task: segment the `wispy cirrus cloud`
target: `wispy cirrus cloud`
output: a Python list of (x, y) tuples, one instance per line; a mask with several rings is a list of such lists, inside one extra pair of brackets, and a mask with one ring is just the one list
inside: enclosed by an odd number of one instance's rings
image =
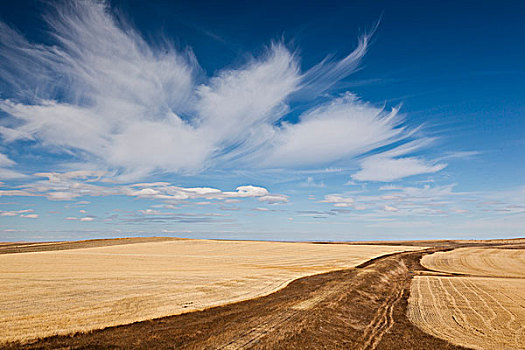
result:
[(11, 169), (16, 163), (4, 154), (0, 153), (0, 180), (8, 180), (15, 179), (26, 178), (26, 175)]
[(395, 181), (407, 177), (423, 174), (435, 173), (445, 168), (448, 164), (434, 161), (428, 161), (420, 157), (406, 156), (419, 150), (429, 145), (433, 140), (424, 138), (406, 143), (391, 150), (367, 157), (360, 161), (361, 170), (351, 176), (353, 180), (362, 181), (371, 181), (386, 182)]
[[(328, 58), (306, 71), (302, 70), (299, 55), (280, 42), (273, 43), (261, 54), (236, 67), (221, 70), (211, 77), (206, 77), (191, 49), (178, 50), (168, 42), (149, 43), (123, 18), (114, 14), (105, 2), (73, 1), (56, 4), (45, 18), (51, 33), (53, 45), (32, 43), (4, 23), (0, 23), (0, 78), (8, 88), (2, 94), (0, 109), (9, 116), (0, 126), (0, 134), (5, 144), (26, 140), (44, 148), (73, 154), (78, 161), (93, 163), (95, 168), (110, 169), (126, 180), (144, 178), (156, 171), (179, 173), (192, 173), (211, 168), (297, 168), (327, 166), (335, 162), (347, 162), (360, 155), (380, 147), (407, 140), (413, 136), (403, 125), (404, 119), (396, 109), (389, 111), (370, 105), (348, 92), (336, 98), (321, 96), (336, 83), (356, 70), (369, 45), (370, 33), (361, 37), (355, 50), (341, 59)], [(418, 158), (395, 158), (385, 155), (388, 169), (371, 159), (363, 161), (363, 170), (355, 175), (356, 179), (395, 179), (415, 174), (439, 170), (440, 166), (430, 166)], [(306, 99), (320, 99), (321, 103), (301, 114), (296, 122), (291, 122), (286, 118), (292, 102)], [(371, 175), (392, 168), (413, 169), (391, 175)], [(260, 197), (267, 202), (285, 201), (284, 197)], [(56, 190), (57, 200), (62, 195)]]

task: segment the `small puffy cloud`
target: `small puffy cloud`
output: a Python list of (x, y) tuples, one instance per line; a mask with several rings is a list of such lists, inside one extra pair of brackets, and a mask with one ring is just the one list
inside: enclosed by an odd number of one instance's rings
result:
[(333, 194), (331, 195), (325, 195), (324, 200), (323, 200), (319, 202), (326, 203), (331, 203), (336, 207), (352, 207), (354, 204), (354, 199), (349, 197), (345, 197), (340, 195)]
[(88, 217), (77, 218), (79, 217), (66, 217), (65, 220), (73, 221), (88, 222), (94, 221), (94, 217), (90, 216), (86, 216)]
[(262, 207), (259, 207), (252, 209), (256, 211), (266, 212), (271, 211), (269, 208)]
[(237, 197), (256, 197), (267, 196), (269, 193), (267, 189), (260, 187), (249, 185), (247, 186), (241, 186), (237, 187), (236, 192), (226, 192), (227, 197), (228, 196)]
[(288, 201), (288, 196), (284, 195), (266, 195), (257, 198), (258, 201), (267, 203), (268, 204), (278, 204), (287, 203)]
[(79, 193), (72, 192), (58, 191), (54, 191), (52, 192), (48, 192), (46, 195), (47, 198), (51, 200), (63, 201), (67, 201), (72, 200), (82, 195)]
[(388, 212), (398, 212), (399, 210), (398, 208), (387, 205), (385, 205), (383, 209)]
[(37, 214), (24, 214), (20, 215), (20, 217), (25, 218), (35, 219), (39, 218), (39, 215)]
[(164, 214), (161, 211), (153, 209), (147, 209), (143, 210), (138, 210), (139, 213), (145, 215), (159, 215)]
[(38, 214), (30, 214), (28, 213), (32, 213), (35, 211), (32, 209), (22, 209), (24, 210), (4, 211), (0, 211), (0, 216), (8, 217), (21, 216), (19, 217), (30, 218), (38, 218)]
[(324, 188), (325, 186), (324, 182), (321, 181), (317, 183), (313, 177), (307, 177), (306, 181), (303, 182), (299, 185), (302, 187), (320, 188)]

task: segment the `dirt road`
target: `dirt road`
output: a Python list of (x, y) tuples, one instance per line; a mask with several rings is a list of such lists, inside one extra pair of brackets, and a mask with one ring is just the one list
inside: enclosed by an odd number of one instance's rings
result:
[(249, 349), (385, 349), (464, 349), (422, 332), (406, 318), (407, 300), (412, 276), (425, 270), (418, 262), (423, 252), (407, 252), (375, 259), (355, 268), (298, 279), (285, 288), (268, 296), (202, 311), (109, 328), (91, 333), (46, 338), (31, 344), (10, 344), (5, 348), (44, 349), (58, 348), (79, 349)]

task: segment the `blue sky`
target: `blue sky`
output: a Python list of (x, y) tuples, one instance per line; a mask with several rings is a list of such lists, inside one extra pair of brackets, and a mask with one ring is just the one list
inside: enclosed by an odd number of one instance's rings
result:
[(112, 2), (59, 2), (21, 1), (0, 3), (0, 241), (73, 239), (158, 235), (203, 238), (292, 240), (358, 240), (519, 237), (525, 235), (525, 96), (525, 5), (517, 1), (429, 1), (263, 2), (142, 2), (121, 0)]

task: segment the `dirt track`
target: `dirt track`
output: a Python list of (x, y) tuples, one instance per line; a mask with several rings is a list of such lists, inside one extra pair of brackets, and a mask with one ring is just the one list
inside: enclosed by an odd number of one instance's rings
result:
[(78, 349), (122, 349), (126, 348), (157, 349), (242, 349), (246, 348), (261, 349), (339, 349), (343, 348), (358, 349), (464, 349), (422, 332), (407, 319), (406, 312), (411, 277), (423, 269), (418, 263), (423, 252), (407, 252), (376, 259), (355, 268), (298, 279), (285, 288), (268, 296), (202, 311), (110, 328), (85, 334), (51, 337), (26, 345), (11, 344), (6, 348), (47, 349), (65, 348)]

